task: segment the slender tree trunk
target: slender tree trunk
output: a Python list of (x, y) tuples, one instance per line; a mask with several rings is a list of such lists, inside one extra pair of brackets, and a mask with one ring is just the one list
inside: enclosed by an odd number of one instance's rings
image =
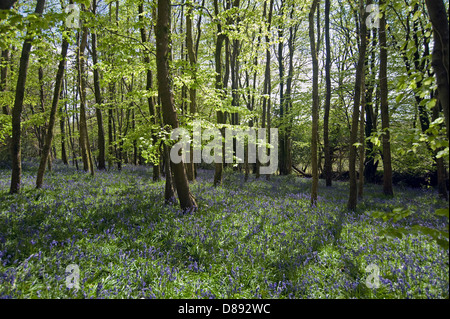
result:
[[(365, 99), (366, 102), (365, 111), (366, 116), (365, 135), (367, 138), (371, 136), (373, 132), (377, 132), (376, 121), (377, 113), (374, 112), (374, 88), (376, 75), (375, 68), (375, 49), (377, 41), (377, 29), (374, 27), (373, 32), (370, 59), (370, 74), (369, 79), (366, 86)], [(375, 157), (376, 151), (373, 143), (369, 139), (366, 144), (366, 150), (364, 166), (364, 179), (368, 182), (374, 182), (379, 160), (375, 161)], [(368, 58), (366, 65), (369, 66)], [(371, 34), (368, 32), (368, 36)]]
[[(380, 19), (379, 37), (380, 49), (380, 71), (379, 69), (380, 103), (383, 137), (382, 136), (383, 160), (383, 193), (389, 196), (393, 196), (392, 175), (390, 140), (390, 133), (388, 96), (387, 67), (386, 26), (385, 12)], [(380, 0), (380, 6), (385, 5), (385, 0)]]
[[(215, 50), (215, 68), (216, 74), (215, 83), (215, 87), (217, 94), (221, 95), (223, 94), (222, 63), (222, 51), (223, 43), (226, 37), (222, 32), (222, 28), (219, 22), (217, 28), (217, 36)], [(223, 171), (223, 161), (219, 162), (215, 162), (214, 186), (218, 186), (222, 183)], [(225, 124), (225, 119), (224, 112), (221, 110), (217, 110), (216, 115), (218, 124)], [(218, 0), (214, 0), (214, 4), (215, 16), (219, 16), (218, 4)]]
[(432, 63), (436, 76), (440, 102), (442, 106), (447, 130), (447, 139), (449, 139), (450, 128), (449, 121), (449, 61), (449, 23), (447, 15), (447, 11), (443, 0), (425, 0), (429, 15), (433, 28), (434, 46), (432, 56)]
[[(155, 127), (159, 122), (157, 115), (155, 111), (155, 104), (153, 96), (149, 96), (147, 99), (149, 110), (150, 118), (151, 116), (150, 123), (154, 126), (152, 129), (152, 144), (156, 146), (157, 139)], [(151, 91), (153, 88), (153, 78), (152, 71), (150, 67), (150, 59), (149, 52), (145, 52), (144, 58), (144, 62), (147, 68), (146, 77), (146, 90)], [(160, 164), (153, 164), (153, 181), (156, 181), (160, 180)], [(141, 36), (141, 40), (144, 44), (149, 42), (149, 37), (145, 28), (142, 26), (140, 30)], [(139, 20), (143, 23), (144, 19), (143, 15), (144, 11), (143, 3), (140, 3), (138, 7), (139, 15)], [(156, 157), (160, 156), (159, 151), (156, 151)]]
[(351, 210), (355, 210), (357, 205), (357, 191), (358, 193), (356, 175), (356, 162), (357, 148), (354, 143), (357, 143), (358, 127), (360, 102), (361, 102), (361, 85), (364, 80), (364, 69), (366, 50), (366, 23), (367, 13), (365, 10), (364, 0), (360, 0), (359, 5), (360, 14), (359, 15), (359, 21), (355, 22), (359, 24), (360, 34), (359, 32), (360, 42), (359, 55), (355, 79), (354, 92), (354, 99), (350, 140), (349, 169), (349, 184), (350, 188), (349, 192), (348, 209)]
[[(1, 51), (0, 66), (0, 92), (6, 92), (8, 89), (7, 83), (8, 79), (8, 66), (10, 62), (10, 57), (9, 50), (7, 49)], [(9, 105), (3, 105), (2, 108), (3, 114), (8, 115), (10, 114), (10, 110), (8, 106)]]
[[(66, 141), (67, 139), (65, 127), (65, 114), (63, 110), (63, 106), (62, 103), (59, 109), (60, 124), (61, 138), (61, 158), (64, 164), (64, 165), (68, 165), (68, 160), (66, 146)], [(64, 89), (63, 90), (65, 81), (63, 81), (63, 86), (60, 91), (61, 98), (65, 99), (66, 97), (66, 89)]]
[[(193, 7), (191, 2), (188, 2), (188, 10), (186, 16), (186, 45), (190, 67), (191, 68), (192, 80), (195, 83), (189, 89), (189, 93), (190, 103), (189, 112), (193, 117), (197, 111), (196, 91), (195, 87), (196, 75), (197, 70), (196, 69), (196, 53), (194, 50), (192, 30), (192, 23)], [(189, 181), (195, 181), (195, 175), (194, 173), (195, 169), (195, 165), (193, 162), (193, 145), (194, 144), (190, 143), (190, 161), (186, 164), (187, 168), (187, 175)]]
[(324, 109), (324, 122), (323, 126), (324, 134), (324, 154), (325, 158), (324, 169), (324, 173), (327, 187), (332, 186), (332, 166), (330, 149), (329, 140), (329, 117), (331, 101), (331, 53), (330, 34), (329, 30), (330, 24), (330, 0), (325, 0), (325, 35), (326, 57), (325, 68), (326, 76), (326, 93)]
[[(45, 109), (44, 88), (44, 74), (43, 69), (41, 64), (38, 69), (38, 73), (39, 93), (39, 107), (40, 105), (38, 112), (45, 113)], [(41, 156), (44, 143), (45, 136), (45, 132), (47, 128), (47, 123), (42, 124), (44, 125), (38, 125), (36, 131), (37, 129), (38, 146), (39, 150), (38, 151), (39, 156)]]
[[(266, 55), (265, 68), (263, 90), (262, 111), (261, 128), (268, 128), (268, 132), (270, 132), (270, 126), (269, 124), (270, 120), (271, 83), (270, 72), (270, 64), (271, 60), (270, 47), (270, 39), (267, 32), (265, 37), (266, 49)], [(267, 22), (267, 27), (266, 32), (270, 31), (273, 9), (273, 5), (274, 1), (270, 0), (268, 11)], [(258, 178), (260, 173), (260, 168), (259, 155), (257, 158), (257, 169), (256, 178)], [(266, 6), (268, 0), (266, 0), (264, 8), (264, 16), (266, 16), (267, 9)], [(270, 140), (270, 133), (268, 135)]]
[(361, 199), (363, 198), (364, 184), (364, 177), (365, 145), (365, 127), (364, 123), (365, 109), (366, 100), (365, 99), (365, 76), (363, 76), (361, 86), (361, 99), (360, 116), (359, 144), (360, 142), (359, 151), (359, 159), (358, 194), (358, 198)]
[[(446, 169), (444, 159), (443, 157), (437, 158), (437, 153), (444, 148), (439, 148), (434, 151), (433, 156), (436, 164), (437, 174), (438, 193), (441, 198), (448, 201), (448, 194), (447, 185), (446, 181), (447, 177)], [(432, 120), (435, 121), (439, 116), (440, 106), (441, 106), (439, 98), (439, 91), (437, 95), (437, 102), (433, 109)]]
[[(292, 109), (292, 82), (294, 74), (294, 44), (296, 40), (296, 37), (298, 25), (289, 27), (289, 37), (288, 46), (289, 50), (288, 65), (288, 75), (286, 81), (285, 104), (285, 117), (286, 121), (285, 142), (285, 166), (287, 175), (291, 174), (292, 170), (291, 134), (292, 128), (292, 118), (289, 114), (291, 113)], [(290, 13), (290, 19), (293, 19), (294, 7), (292, 6)]]
[[(173, 95), (171, 88), (171, 81), (169, 63), (171, 58), (169, 49), (170, 37), (171, 0), (158, 0), (158, 11), (155, 31), (156, 39), (157, 72), (158, 86), (158, 92), (161, 99), (162, 109), (164, 124), (169, 126), (172, 129), (178, 128), (179, 125), (176, 111), (174, 107)], [(173, 165), (174, 181), (181, 208), (186, 211), (196, 210), (197, 206), (194, 197), (190, 194), (189, 183), (186, 174), (184, 163), (182, 162)]]
[(311, 191), (311, 205), (316, 205), (317, 201), (318, 193), (318, 130), (319, 105), (318, 84), (318, 77), (319, 73), (318, 64), (318, 59), (316, 49), (316, 45), (314, 27), (314, 16), (319, 0), (313, 0), (309, 14), (309, 33), (311, 53), (312, 58), (313, 76), (313, 89), (312, 93), (313, 97), (312, 108), (312, 126), (311, 149), (312, 184)]
[(60, 92), (63, 80), (67, 53), (69, 45), (67, 39), (63, 36), (61, 48), (61, 60), (60, 60), (56, 77), (52, 105), (50, 112), (50, 116), (48, 124), (47, 132), (45, 135), (45, 142), (43, 148), (39, 167), (37, 175), (36, 184), (36, 188), (41, 188), (43, 183), (43, 179), (45, 171), (45, 167), (48, 159), (53, 139), (53, 129), (55, 125), (58, 106), (60, 96)]
[[(288, 175), (287, 164), (286, 136), (286, 118), (285, 113), (286, 105), (286, 101), (284, 89), (285, 79), (284, 55), (283, 53), (284, 41), (281, 40), (284, 36), (284, 32), (283, 28), (278, 28), (278, 37), (279, 41), (278, 46), (278, 61), (279, 79), (280, 77), (279, 86), (280, 105), (279, 110), (280, 117), (279, 140), (279, 171), (280, 175)], [(286, 1), (282, 0), (280, 6), (279, 15), (283, 16), (283, 13), (285, 2)]]
[[(95, 100), (97, 105), (95, 109), (96, 113), (97, 122), (98, 138), (98, 147), (99, 151), (98, 160), (98, 170), (106, 170), (105, 156), (106, 158), (105, 141), (105, 134), (103, 124), (103, 118), (101, 108), (103, 101), (100, 88), (100, 79), (98, 67), (97, 44), (97, 35), (94, 31), (91, 34), (92, 57), (94, 66), (93, 72), (94, 78), (94, 90)], [(93, 8), (92, 10), (94, 15), (96, 14), (96, 9), (97, 7), (96, 0), (94, 0), (92, 4)]]
[[(27, 33), (26, 39), (23, 44), (19, 67), (13, 111), (12, 112), (12, 133), (11, 144), (12, 166), (10, 193), (12, 194), (20, 192), (21, 182), (21, 174), (22, 170), (21, 163), (21, 117), (23, 106), (28, 65), (32, 44), (32, 38), (29, 30)], [(37, 0), (35, 11), (35, 14), (40, 15), (43, 13), (45, 2), (45, 0)]]
[(84, 171), (90, 171), (93, 176), (94, 174), (94, 169), (92, 163), (92, 159), (91, 155), (88, 135), (86, 113), (86, 86), (85, 63), (85, 56), (84, 52), (86, 47), (88, 32), (87, 28), (83, 27), (80, 32), (82, 33), (81, 38), (79, 44), (77, 57), (78, 69), (78, 81), (80, 97), (80, 131), (79, 129), (80, 136), (79, 140), (81, 149)]
[(164, 154), (165, 162), (164, 166), (166, 182), (165, 185), (165, 203), (168, 204), (175, 204), (176, 200), (175, 193), (173, 185), (173, 179), (171, 167), (170, 162), (170, 152), (169, 148), (165, 143), (163, 147), (164, 151)]

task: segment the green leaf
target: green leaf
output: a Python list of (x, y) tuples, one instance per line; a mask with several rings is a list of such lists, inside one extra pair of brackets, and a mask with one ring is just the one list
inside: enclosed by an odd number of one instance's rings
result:
[(412, 19), (414, 21), (416, 21), (418, 19), (422, 12), (420, 11), (416, 11)]
[(404, 93), (399, 94), (396, 98), (396, 102), (399, 103), (400, 103), (400, 102), (403, 98), (404, 97)]
[[(436, 158), (441, 158), (449, 155), (449, 149), (448, 147), (446, 148), (445, 149), (438, 152), (436, 156)], [(447, 216), (448, 218), (448, 215)]]
[(426, 103), (426, 107), (430, 110), (436, 105), (436, 99), (434, 98), (430, 100)]
[(449, 209), (447, 208), (440, 208), (442, 209), (438, 209), (435, 211), (435, 215), (440, 216), (444, 216), (448, 218), (449, 218)]

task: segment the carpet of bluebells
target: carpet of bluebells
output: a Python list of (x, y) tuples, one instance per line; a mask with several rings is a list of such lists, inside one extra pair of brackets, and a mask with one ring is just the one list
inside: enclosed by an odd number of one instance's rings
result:
[[(24, 162), (22, 194), (9, 196), (10, 169), (0, 169), (0, 298), (402, 298), (449, 298), (449, 252), (426, 235), (412, 235), (398, 239), (384, 240), (378, 236), (380, 230), (388, 226), (408, 227), (417, 224), (441, 230), (448, 229), (448, 219), (434, 215), (435, 209), (447, 207), (447, 203), (440, 200), (433, 189), (395, 188), (394, 198), (383, 197), (381, 185), (366, 185), (364, 199), (359, 202), (357, 212), (347, 212), (348, 183), (336, 181), (330, 189), (320, 181), (318, 207), (311, 207), (309, 196), (311, 180), (293, 176), (244, 180), (244, 175), (227, 170), (222, 186), (213, 188), (213, 171), (199, 170), (197, 182), (190, 186), (200, 208), (197, 212), (182, 214), (178, 207), (164, 204), (164, 181), (152, 182), (151, 168), (126, 166), (120, 171), (97, 172), (95, 176), (56, 163), (52, 171), (46, 173), (43, 189), (36, 190), (34, 186), (37, 168), (35, 164)], [(394, 224), (371, 217), (373, 211), (388, 211), (405, 206), (416, 213)], [(71, 264), (78, 264), (80, 271), (79, 289), (68, 289), (66, 283), (66, 267)], [(379, 287), (368, 288), (366, 281), (370, 273), (365, 269), (372, 263), (379, 268)]]

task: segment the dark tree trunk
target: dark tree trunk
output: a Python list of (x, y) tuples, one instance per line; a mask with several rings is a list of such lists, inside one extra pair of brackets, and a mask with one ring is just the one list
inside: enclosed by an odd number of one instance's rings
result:
[(425, 0), (428, 11), (433, 27), (434, 46), (432, 56), (432, 63), (436, 76), (440, 102), (441, 103), (444, 114), (447, 131), (447, 139), (449, 139), (450, 128), (449, 123), (449, 45), (449, 21), (448, 21), (446, 8), (443, 0)]
[[(443, 157), (437, 158), (437, 153), (444, 148), (439, 148), (434, 151), (433, 155), (436, 165), (437, 175), (438, 193), (441, 198), (448, 201), (447, 178), (447, 174), (444, 159)], [(439, 98), (439, 91), (437, 95), (437, 102), (433, 109), (432, 118), (433, 121), (439, 117), (439, 113), (441, 105)]]
[[(95, 109), (96, 113), (97, 122), (98, 138), (98, 147), (99, 151), (98, 158), (98, 170), (106, 170), (106, 164), (105, 160), (106, 156), (105, 143), (105, 134), (103, 124), (103, 118), (101, 108), (103, 101), (100, 89), (100, 79), (98, 67), (96, 67), (98, 62), (97, 51), (97, 34), (94, 32), (91, 33), (92, 47), (92, 56), (94, 67), (93, 71), (94, 79), (94, 90), (95, 100), (97, 105)], [(92, 11), (95, 16), (97, 5), (95, 0), (94, 0), (92, 5), (93, 7)]]
[(63, 80), (67, 53), (69, 45), (65, 37), (64, 36), (62, 40), (61, 51), (61, 59), (59, 63), (57, 74), (56, 73), (55, 85), (52, 104), (50, 112), (50, 116), (48, 124), (47, 132), (45, 135), (45, 142), (43, 148), (39, 167), (37, 175), (36, 184), (36, 188), (41, 188), (43, 183), (43, 179), (45, 171), (45, 167), (48, 160), (49, 154), (53, 139), (53, 130), (55, 125), (58, 105), (59, 100), (60, 96), (60, 92)]
[[(369, 79), (366, 86), (365, 99), (366, 103), (365, 108), (366, 119), (365, 128), (365, 135), (367, 138), (371, 136), (371, 134), (377, 130), (376, 122), (377, 112), (375, 112), (373, 107), (374, 103), (374, 97), (373, 93), (374, 89), (376, 75), (375, 72), (375, 49), (377, 41), (376, 28), (374, 28), (372, 42), (370, 60), (370, 74)], [(373, 143), (369, 139), (366, 144), (366, 150), (364, 166), (364, 179), (368, 182), (375, 182), (375, 177), (378, 165), (378, 161), (375, 161), (375, 155), (376, 151)], [(368, 65), (369, 61), (365, 64)], [(368, 37), (370, 34), (368, 32)]]
[[(8, 80), (8, 65), (10, 60), (10, 56), (9, 51), (8, 49), (1, 51), (0, 66), (0, 92), (6, 92), (8, 88), (7, 82)], [(8, 106), (9, 105), (3, 105), (2, 110), (4, 115), (9, 115), (11, 111), (10, 110)]]
[[(223, 43), (226, 37), (222, 32), (222, 28), (219, 22), (217, 28), (217, 36), (215, 50), (215, 72), (216, 70), (215, 86), (216, 92), (221, 95), (223, 94), (222, 71), (222, 51)], [(218, 186), (222, 183), (223, 171), (223, 162), (215, 162), (214, 186)], [(224, 112), (221, 110), (217, 110), (216, 115), (218, 124), (225, 124), (225, 119)], [(215, 15), (217, 16), (219, 15), (218, 4), (218, 0), (214, 0), (214, 5)]]
[[(63, 109), (63, 105), (61, 105), (59, 109), (60, 124), (61, 138), (61, 158), (64, 164), (68, 166), (68, 160), (66, 146), (66, 140), (67, 140), (65, 124), (65, 118), (66, 114), (65, 114)], [(63, 87), (61, 88), (61, 92), (60, 94), (62, 98), (66, 98), (67, 91), (64, 84), (67, 81), (63, 81)]]
[(330, 34), (329, 30), (330, 24), (329, 17), (330, 19), (330, 0), (325, 0), (325, 35), (326, 57), (325, 68), (326, 76), (326, 93), (324, 109), (324, 122), (323, 126), (324, 134), (324, 157), (325, 155), (324, 173), (327, 187), (332, 186), (332, 166), (330, 149), (329, 140), (329, 118), (331, 99), (331, 53)]
[(78, 81), (80, 97), (80, 131), (79, 129), (80, 136), (79, 140), (81, 149), (84, 171), (90, 171), (92, 175), (94, 175), (94, 171), (91, 154), (88, 135), (86, 113), (86, 85), (85, 62), (86, 57), (84, 53), (86, 46), (88, 34), (88, 31), (86, 27), (83, 27), (80, 32), (82, 35), (80, 38), (77, 57), (78, 69)]
[[(21, 182), (21, 173), (22, 169), (21, 164), (21, 119), (27, 74), (27, 72), (32, 42), (29, 32), (27, 32), (27, 37), (23, 44), (19, 67), (14, 104), (14, 107), (12, 111), (12, 132), (11, 145), (12, 165), (12, 169), (10, 189), (11, 194), (20, 192)], [(37, 0), (35, 14), (42, 15), (44, 8), (45, 0)]]
[[(164, 124), (169, 126), (172, 129), (178, 128), (179, 125), (176, 111), (174, 107), (173, 95), (171, 88), (171, 80), (169, 66), (170, 59), (171, 59), (169, 47), (170, 37), (170, 26), (171, 4), (171, 0), (158, 0), (158, 11), (155, 31), (156, 39), (157, 73), (158, 85), (158, 91), (161, 101)], [(184, 163), (181, 160), (178, 164), (173, 164), (174, 181), (181, 208), (186, 211), (190, 211), (196, 209), (197, 205), (194, 198), (190, 193), (189, 184), (186, 174)]]
[[(147, 99), (149, 110), (150, 118), (151, 116), (150, 123), (155, 127), (152, 130), (152, 144), (156, 146), (157, 140), (156, 130), (155, 128), (160, 121), (159, 120), (155, 110), (155, 102), (153, 96), (149, 96)], [(144, 59), (147, 68), (146, 77), (146, 90), (151, 91), (153, 88), (153, 76), (152, 71), (150, 67), (150, 59), (149, 52), (145, 52)], [(157, 164), (153, 164), (153, 171), (152, 173), (153, 177), (153, 181), (160, 181), (160, 166), (158, 162)], [(149, 42), (149, 36), (148, 36), (145, 28), (141, 27), (140, 31), (141, 35), (141, 40), (144, 44)], [(143, 23), (144, 19), (143, 15), (144, 11), (143, 3), (140, 3), (138, 7), (139, 15), (139, 20)], [(156, 156), (161, 157), (160, 151), (156, 151)], [(152, 16), (154, 13), (152, 10)], [(157, 18), (153, 16), (154, 19)]]
[(2, 0), (2, 2), (0, 2), (0, 10), (6, 10), (11, 9), (15, 2), (17, 2), (17, 0)]
[[(190, 67), (191, 68), (192, 80), (194, 81), (194, 85), (189, 88), (189, 95), (190, 103), (189, 112), (191, 115), (193, 117), (197, 111), (196, 91), (195, 87), (196, 75), (197, 70), (196, 69), (196, 53), (194, 50), (192, 30), (192, 22), (193, 8), (192, 3), (189, 2), (188, 7), (186, 18), (186, 45)], [(195, 165), (193, 162), (193, 146), (190, 142), (190, 161), (186, 164), (187, 168), (187, 175), (189, 181), (195, 181), (195, 175), (194, 173), (195, 169)]]
[[(385, 14), (384, 11), (380, 21), (379, 35), (380, 53), (380, 69), (379, 73), (380, 89), (380, 103), (382, 126), (383, 135), (382, 139), (383, 157), (383, 193), (389, 196), (393, 196), (392, 175), (390, 140), (390, 133), (388, 97), (387, 67), (387, 58), (386, 35), (386, 23)], [(380, 6), (385, 5), (385, 0), (380, 0)]]
[(368, 15), (365, 10), (364, 1), (360, 0), (359, 7), (360, 12), (359, 17), (359, 22), (357, 19), (356, 23), (359, 24), (359, 34), (360, 42), (359, 55), (355, 79), (353, 109), (350, 142), (349, 149), (350, 147), (349, 162), (349, 198), (347, 206), (349, 210), (355, 210), (357, 203), (357, 195), (356, 164), (357, 147), (353, 145), (357, 142), (359, 116), (359, 111), (361, 99), (361, 84), (364, 79), (364, 70), (366, 47), (366, 24), (365, 22)]
[(311, 205), (316, 205), (317, 201), (318, 193), (318, 132), (319, 103), (318, 82), (319, 71), (318, 66), (318, 59), (316, 49), (316, 45), (314, 27), (314, 16), (319, 0), (313, 0), (313, 2), (309, 14), (309, 33), (311, 54), (312, 58), (313, 76), (313, 86), (312, 91), (313, 98), (312, 107), (312, 126), (311, 149), (312, 184), (311, 189)]
[[(261, 128), (268, 128), (267, 132), (270, 132), (270, 125), (269, 126), (270, 118), (270, 105), (271, 99), (270, 95), (271, 91), (270, 63), (271, 62), (270, 45), (269, 47), (270, 39), (266, 33), (265, 40), (267, 46), (266, 51), (266, 55), (265, 68), (263, 90), (262, 111)], [(267, 23), (267, 30), (270, 30), (273, 10), (273, 5), (274, 1), (270, 0), (268, 12)], [(257, 158), (257, 169), (256, 178), (258, 178), (260, 173), (260, 168), (259, 155)], [(267, 0), (266, 0), (264, 9), (264, 15), (266, 14), (266, 10)], [(270, 139), (270, 133), (268, 135)]]

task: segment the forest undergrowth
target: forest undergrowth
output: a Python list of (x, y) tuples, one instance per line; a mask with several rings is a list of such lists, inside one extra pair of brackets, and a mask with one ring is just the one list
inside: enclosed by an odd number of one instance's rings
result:
[[(438, 209), (447, 207), (447, 203), (438, 199), (435, 189), (396, 187), (393, 199), (382, 195), (382, 185), (365, 184), (365, 194), (354, 213), (347, 210), (348, 182), (334, 182), (332, 187), (325, 187), (324, 181), (320, 180), (317, 207), (310, 207), (311, 179), (289, 176), (271, 176), (269, 180), (252, 176), (245, 182), (243, 174), (227, 170), (221, 187), (213, 187), (213, 171), (199, 170), (196, 183), (191, 184), (191, 190), (199, 205), (199, 211), (182, 215), (178, 207), (164, 204), (164, 181), (152, 182), (151, 168), (127, 165), (120, 172), (116, 170), (97, 172), (95, 177), (59, 163), (47, 174), (43, 189), (34, 188), (37, 165), (25, 161), (21, 194), (9, 195), (10, 169), (0, 169), (0, 298), (356, 298), (449, 298), (449, 250), (440, 246), (429, 236), (417, 234), (384, 239), (379, 232), (387, 227), (410, 227), (420, 225), (439, 230), (448, 230), (448, 219), (433, 214)], [(397, 208), (409, 209), (413, 214), (395, 223), (372, 217), (375, 212), (390, 212)], [(78, 265), (80, 272), (78, 290), (67, 288), (67, 265)], [(373, 273), (365, 271), (369, 265), (378, 267), (377, 285), (369, 287), (367, 280)]]

